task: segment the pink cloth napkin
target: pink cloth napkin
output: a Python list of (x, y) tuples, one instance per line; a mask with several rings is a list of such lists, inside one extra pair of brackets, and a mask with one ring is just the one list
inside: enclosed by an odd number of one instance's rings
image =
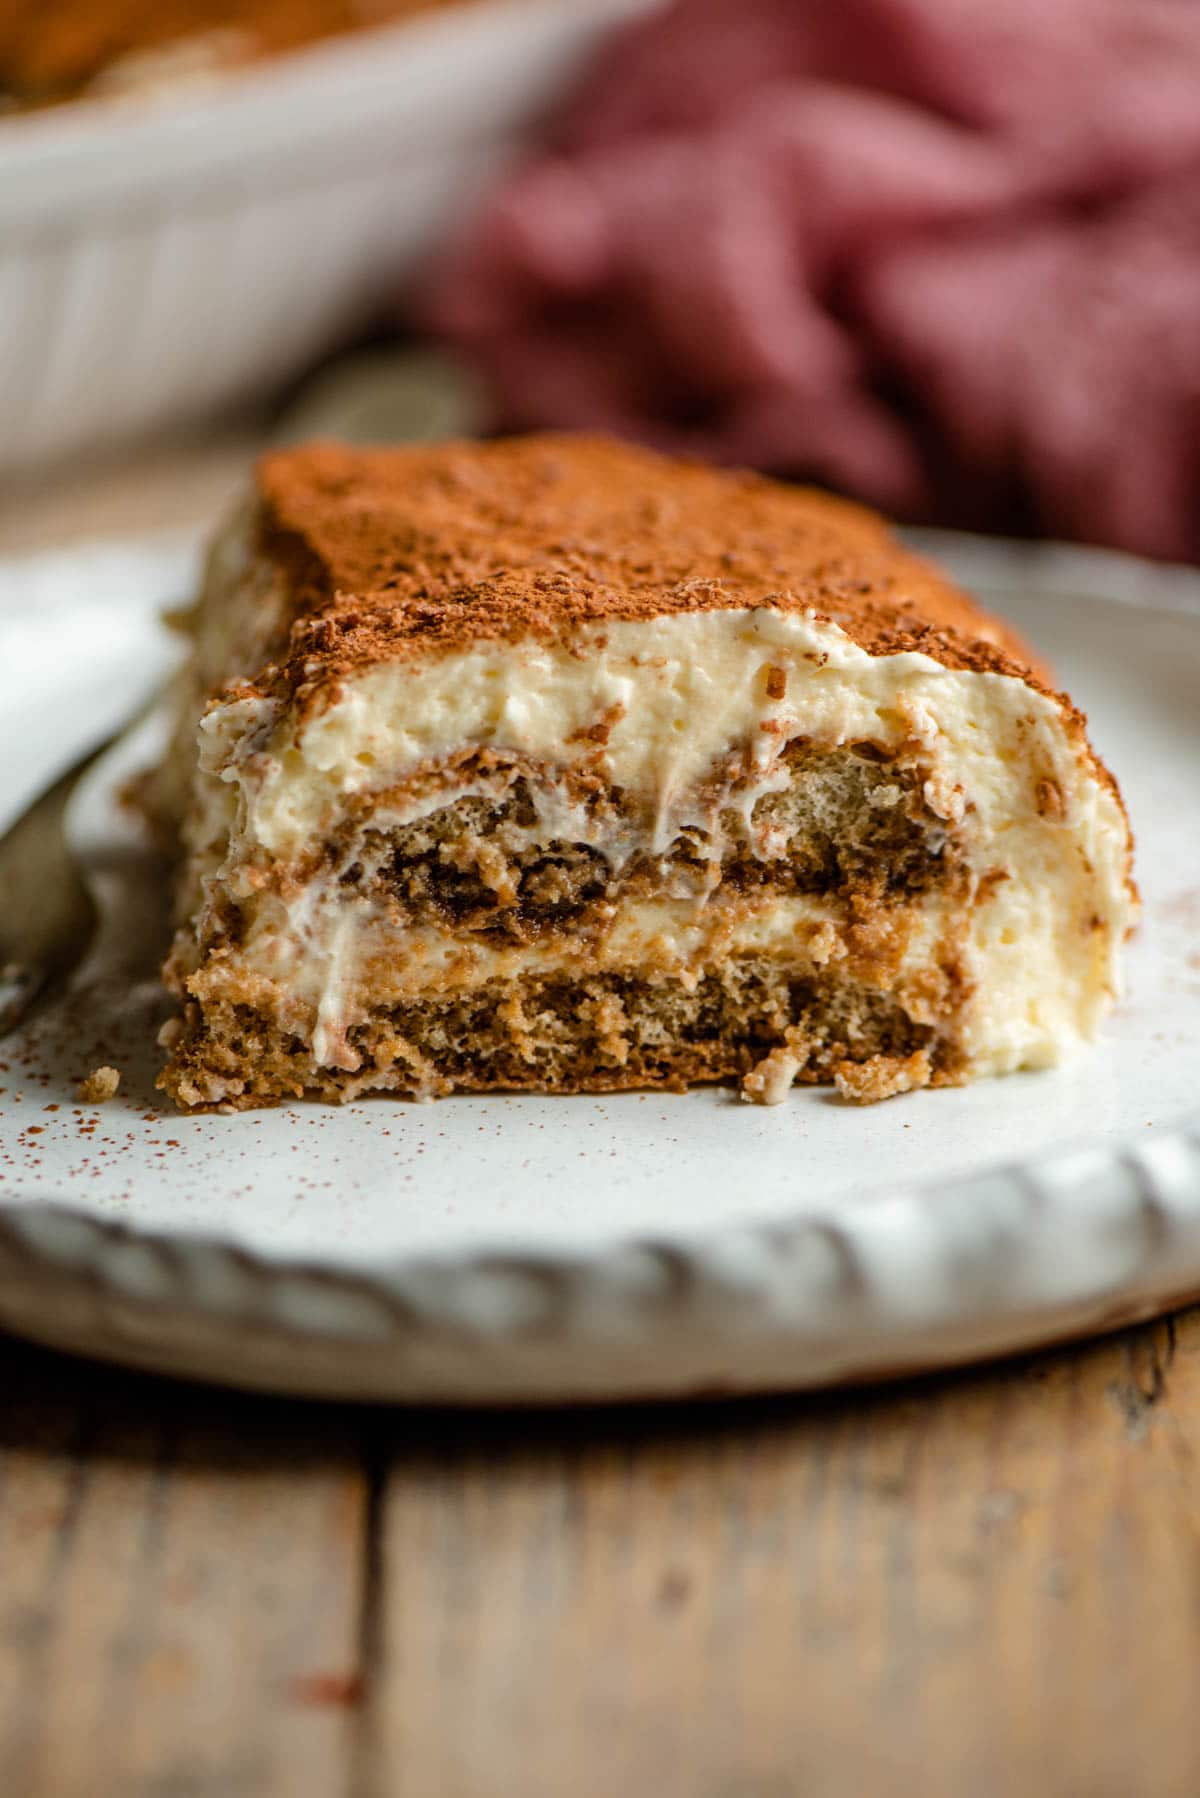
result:
[(1200, 557), (1200, 0), (686, 0), (678, 0), (613, 44), (536, 155), (504, 183), (437, 267), (421, 302), (424, 319), (486, 370), (506, 426), (595, 426), (688, 452), (821, 479), (912, 517), (1046, 531), (1183, 559)]

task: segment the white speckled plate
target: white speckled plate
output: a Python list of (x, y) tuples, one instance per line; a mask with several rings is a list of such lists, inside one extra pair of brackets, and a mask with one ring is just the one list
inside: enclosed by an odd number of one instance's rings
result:
[[(386, 1100), (227, 1117), (182, 1118), (164, 1110), (153, 1088), (161, 1000), (152, 977), (161, 900), (143, 852), (112, 806), (113, 784), (145, 748), (124, 744), (81, 793), (72, 822), (104, 904), (105, 930), (68, 999), (0, 1053), (0, 1323), (46, 1341), (151, 1368), (304, 1393), (451, 1401), (603, 1398), (808, 1385), (961, 1361), (1104, 1327), (1200, 1291), (1200, 576), (1086, 552), (942, 539), (938, 549), (1052, 657), (1123, 783), (1138, 836), (1146, 919), (1130, 955), (1130, 991), (1098, 1049), (1064, 1069), (851, 1109), (822, 1091), (800, 1091), (774, 1111), (746, 1107), (726, 1092), (569, 1099), (461, 1098), (426, 1107)], [(175, 543), (99, 548), (0, 570), (0, 822), (142, 691), (166, 660), (150, 607), (186, 584), (190, 552)], [(121, 1096), (104, 1108), (77, 1107), (74, 1083), (102, 1060), (122, 1068)], [(70, 709), (48, 714), (45, 696), (70, 689)], [(31, 594), (46, 628), (32, 628)]]

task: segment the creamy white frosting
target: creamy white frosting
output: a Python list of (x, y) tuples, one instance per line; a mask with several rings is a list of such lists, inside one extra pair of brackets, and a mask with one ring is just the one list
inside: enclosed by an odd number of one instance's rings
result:
[[(317, 1058), (331, 1065), (355, 1066), (345, 1059), (344, 1026), (364, 1009), (419, 1000), (435, 985), (469, 993), (490, 981), (580, 973), (581, 953), (577, 939), (548, 938), (522, 945), (472, 940), (431, 924), (398, 925), (377, 902), (360, 897), (332, 901), (327, 888), (316, 886), (290, 905), (271, 898), (253, 906), (245, 948), (257, 971), (315, 1016), (314, 1045)], [(585, 957), (587, 972), (618, 973), (649, 967), (693, 987), (715, 960), (744, 955), (785, 957), (798, 976), (835, 966), (844, 956), (837, 905), (816, 895), (774, 896), (732, 918), (725, 906), (680, 899), (627, 901), (610, 924), (589, 941)], [(900, 993), (910, 981), (912, 1015), (921, 1022), (920, 979), (947, 918), (936, 900), (915, 918), (913, 934), (900, 959), (895, 986)]]
[[(975, 988), (965, 1010), (963, 1047), (978, 1074), (1047, 1064), (1092, 1033), (1115, 989), (1117, 951), (1131, 919), (1125, 818), (1056, 701), (1008, 675), (947, 668), (921, 653), (871, 656), (837, 626), (813, 614), (760, 610), (703, 612), (581, 626), (568, 641), (483, 642), (459, 651), (374, 666), (343, 679), (326, 705), (306, 715), (266, 698), (236, 699), (214, 705), (202, 721), (202, 791), (190, 834), (200, 861), (221, 884), (239, 868), (300, 857), (326, 839), (351, 801), (380, 793), (475, 747), (561, 769), (587, 764), (646, 806), (660, 850), (687, 824), (712, 825), (711, 776), (733, 756), (747, 774), (740, 801), (747, 810), (789, 778), (781, 753), (798, 736), (826, 749), (865, 740), (913, 756), (929, 769), (925, 801), (958, 835), (984, 890), (971, 915), (965, 958)], [(377, 971), (388, 933), (362, 900), (317, 883), (286, 907), (258, 906), (244, 953), (319, 1010), (318, 1054), (337, 1062), (345, 1016), (369, 966)], [(493, 949), (411, 929), (387, 949), (408, 992), (451, 966), (464, 982), (579, 963), (570, 945)], [(644, 908), (622, 919), (605, 940), (605, 966), (637, 968), (652, 937), (685, 968), (699, 965), (710, 928), (701, 894), (649, 925)], [(722, 940), (721, 953), (790, 947), (820, 913), (823, 900), (781, 900)], [(371, 816), (377, 829), (409, 821), (432, 802), (385, 802)], [(929, 958), (935, 934), (915, 937), (909, 959)], [(584, 734), (603, 722), (611, 726), (602, 748)], [(546, 821), (547, 837), (563, 834), (562, 818)]]
[[(245, 700), (214, 709), (203, 722), (207, 764), (220, 770), (239, 762), (249, 776), (246, 830), (271, 854), (292, 855), (327, 831), (349, 796), (371, 791), (470, 745), (570, 766), (595, 760), (596, 745), (580, 736), (608, 716), (614, 719), (600, 766), (614, 784), (653, 802), (659, 848), (671, 841), (698, 785), (729, 752), (747, 753), (759, 774), (767, 774), (790, 738), (800, 733), (829, 745), (866, 738), (885, 743), (943, 733), (969, 758), (971, 747), (961, 677), (921, 654), (872, 657), (836, 626), (808, 615), (759, 609), (667, 615), (648, 621), (622, 620), (579, 628), (570, 641), (481, 643), (461, 652), (379, 665), (344, 680), (333, 703), (306, 719), (267, 700)], [(982, 675), (989, 710), (1008, 720), (1042, 712), (1051, 729), (1060, 732), (1058, 708), (1007, 676)], [(768, 670), (782, 668), (787, 688), (779, 701), (767, 695)]]

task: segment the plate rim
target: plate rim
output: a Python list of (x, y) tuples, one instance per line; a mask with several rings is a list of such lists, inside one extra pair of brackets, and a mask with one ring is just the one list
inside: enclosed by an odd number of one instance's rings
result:
[[(714, 1226), (691, 1237), (639, 1231), (580, 1248), (480, 1246), (402, 1254), (375, 1269), (296, 1256), (276, 1258), (222, 1235), (141, 1228), (71, 1206), (68, 1199), (0, 1199), (0, 1325), (45, 1343), (160, 1372), (306, 1396), (453, 1403), (552, 1403), (806, 1388), (915, 1372), (1017, 1352), (1151, 1316), (1200, 1291), (1200, 1109), (1144, 1139), (1125, 1134), (1111, 1144), (1092, 1138), (930, 1181), (876, 1187), (821, 1214)], [(1200, 571), (1087, 548), (921, 531), (920, 547), (986, 555), (992, 563), (980, 589), (1011, 590), (1013, 579), (1033, 580), (1047, 596), (1131, 605), (1200, 619)], [(934, 1246), (937, 1263), (913, 1289), (887, 1254), (937, 1208), (941, 1225), (968, 1210), (975, 1239), (966, 1249), (950, 1226)], [(1061, 1279), (1047, 1250), (1065, 1220), (1071, 1222), (1073, 1254)], [(735, 1373), (718, 1365), (732, 1339), (740, 1350)]]

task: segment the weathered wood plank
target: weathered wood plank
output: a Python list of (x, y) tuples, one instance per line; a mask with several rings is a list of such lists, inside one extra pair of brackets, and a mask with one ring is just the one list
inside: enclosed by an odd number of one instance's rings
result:
[(359, 1640), (367, 1503), (357, 1418), (183, 1388), (80, 1366), (5, 1343), (0, 1350), (0, 1730), (0, 1787), (27, 1798), (337, 1798), (349, 1790), (361, 1676)]
[[(340, 1797), (499, 1798), (654, 1791), (661, 1798), (840, 1798), (861, 1793), (1193, 1798), (1200, 1787), (1200, 1723), (1193, 1694), (1200, 1647), (1200, 1312), (1179, 1322), (1010, 1368), (883, 1391), (707, 1409), (521, 1417), (334, 1412), (200, 1392), (97, 1370), (5, 1345), (0, 1423), (0, 1768), (20, 1798)], [(371, 1536), (371, 1464), (384, 1468), (377, 1532)]]
[(375, 1793), (472, 1798), (655, 1792), (657, 1798), (767, 1798), (902, 1794), (1184, 1795), (1200, 1792), (1200, 1721), (1195, 1692), (1200, 1653), (1200, 1324), (1194, 1312), (1180, 1322), (1016, 1367), (880, 1392), (711, 1410), (547, 1419), (446, 1420), (410, 1449), (403, 1420), (391, 1426), (391, 1469), (382, 1510), (385, 1601), (374, 1703)]

